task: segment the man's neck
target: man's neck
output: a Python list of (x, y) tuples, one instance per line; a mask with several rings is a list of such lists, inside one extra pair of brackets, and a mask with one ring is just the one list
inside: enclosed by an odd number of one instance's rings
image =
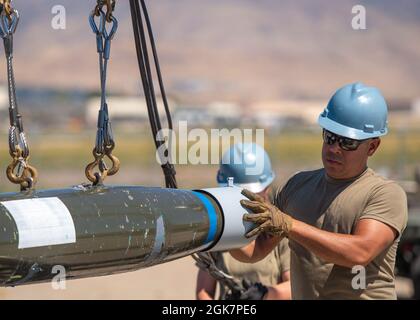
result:
[(333, 182), (346, 182), (355, 180), (362, 176), (368, 169), (367, 165), (365, 168), (358, 173), (354, 175), (352, 175), (348, 177), (339, 177), (341, 178), (331, 177), (325, 170), (325, 176), (328, 181)]

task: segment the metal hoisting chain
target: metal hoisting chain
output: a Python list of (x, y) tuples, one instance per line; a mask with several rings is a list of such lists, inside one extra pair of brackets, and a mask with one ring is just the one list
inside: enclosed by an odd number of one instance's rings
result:
[(108, 23), (112, 23), (112, 19), (114, 10), (115, 10), (116, 0), (97, 0), (97, 4), (94, 10), (95, 14), (95, 16), (99, 17), (100, 15), (100, 11), (104, 8), (102, 7), (106, 7), (106, 20)]
[(10, 17), (12, 13), (11, 9), (11, 5), (10, 0), (5, 0), (4, 3), (4, 9), (6, 13), (10, 20)]
[(23, 127), (22, 117), (18, 110), (16, 98), (16, 88), (13, 67), (13, 36), (16, 30), (19, 20), (19, 12), (10, 6), (10, 0), (3, 0), (0, 15), (0, 36), (3, 40), (7, 64), (8, 87), (9, 99), (9, 115), (10, 119), (9, 138), (9, 152), (14, 161), (7, 167), (6, 173), (9, 180), (13, 183), (20, 184), (22, 191), (33, 188), (37, 181), (38, 174), (36, 169), (28, 164), (29, 154), (29, 149)]
[(11, 0), (0, 0), (0, 14), (4, 9), (5, 13), (9, 19), (10, 21), (12, 13)]
[[(114, 175), (118, 172), (120, 165), (119, 159), (112, 154), (115, 144), (109, 116), (108, 107), (106, 100), (106, 84), (108, 63), (110, 56), (111, 42), (118, 28), (118, 20), (112, 15), (112, 11), (115, 5), (115, 1), (105, 1), (97, 0), (98, 4), (89, 16), (89, 22), (92, 29), (96, 35), (97, 49), (99, 57), (99, 62), (101, 89), (101, 98), (100, 109), (98, 115), (96, 142), (93, 151), (94, 161), (88, 164), (85, 170), (86, 177), (95, 185), (102, 184), (106, 177)], [(111, 161), (112, 167), (108, 168), (104, 160), (105, 155)], [(103, 6), (107, 6), (107, 12), (103, 12)], [(95, 166), (98, 166), (99, 172), (94, 172)], [(107, 30), (107, 24), (110, 24), (110, 31)], [(98, 23), (94, 18), (99, 16)], [(108, 20), (108, 14), (110, 18), (110, 23)]]

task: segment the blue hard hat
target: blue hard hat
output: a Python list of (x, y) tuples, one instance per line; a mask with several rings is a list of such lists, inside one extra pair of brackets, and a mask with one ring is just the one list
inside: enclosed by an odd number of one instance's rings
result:
[(273, 182), (275, 175), (272, 170), (270, 158), (265, 150), (260, 146), (254, 143), (237, 143), (224, 153), (220, 162), (220, 167), (217, 176), (217, 181), (220, 186), (228, 186), (228, 178), (233, 178), (233, 184), (239, 187), (244, 188), (256, 193), (261, 192)]
[(388, 108), (385, 99), (377, 88), (372, 87), (368, 87), (358, 81), (357, 83), (349, 84), (337, 90), (330, 100), (327, 106), (323, 112), (318, 118), (318, 122), (321, 127), (338, 135), (359, 140), (374, 138), (388, 134), (387, 121)]

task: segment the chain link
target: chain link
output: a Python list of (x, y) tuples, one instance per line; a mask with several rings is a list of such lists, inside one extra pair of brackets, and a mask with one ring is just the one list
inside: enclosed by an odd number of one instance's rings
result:
[(13, 13), (13, 10), (11, 4), (11, 0), (0, 0), (0, 6), (2, 10), (4, 10), (5, 13), (9, 20), (10, 20)]
[(109, 23), (113, 22), (112, 21), (113, 15), (114, 9), (115, 11), (116, 0), (97, 0), (97, 4), (94, 10), (95, 16), (99, 17), (101, 14), (101, 9), (102, 11), (105, 6), (106, 8), (106, 21)]
[[(95, 145), (93, 151), (94, 161), (88, 164), (85, 170), (86, 177), (95, 185), (102, 184), (106, 177), (116, 174), (119, 171), (120, 163), (119, 159), (112, 154), (115, 144), (111, 124), (109, 117), (108, 105), (106, 101), (106, 86), (108, 63), (110, 58), (111, 42), (118, 28), (118, 21), (111, 13), (110, 22), (108, 22), (107, 13), (113, 12), (113, 6), (111, 1), (102, 1), (98, 0), (98, 4), (90, 15), (89, 20), (92, 30), (96, 35), (97, 50), (99, 57), (99, 62), (101, 89), (101, 98), (100, 107), (98, 115), (97, 131)], [(104, 160), (105, 156), (111, 161), (112, 166), (109, 170)], [(103, 6), (107, 6), (107, 12), (102, 11)], [(99, 172), (94, 173), (94, 167), (98, 167)], [(94, 18), (99, 16), (99, 20)], [(110, 26), (108, 31), (107, 24)], [(112, 9), (110, 12), (109, 5)]]

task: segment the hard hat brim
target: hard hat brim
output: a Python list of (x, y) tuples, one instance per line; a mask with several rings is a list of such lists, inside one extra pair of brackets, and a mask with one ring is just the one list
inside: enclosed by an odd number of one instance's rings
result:
[(359, 140), (369, 139), (378, 137), (386, 135), (388, 131), (386, 127), (383, 132), (379, 131), (375, 131), (370, 133), (360, 130), (353, 128), (348, 127), (338, 123), (324, 116), (320, 115), (318, 119), (318, 124), (323, 128), (338, 135), (349, 138)]

